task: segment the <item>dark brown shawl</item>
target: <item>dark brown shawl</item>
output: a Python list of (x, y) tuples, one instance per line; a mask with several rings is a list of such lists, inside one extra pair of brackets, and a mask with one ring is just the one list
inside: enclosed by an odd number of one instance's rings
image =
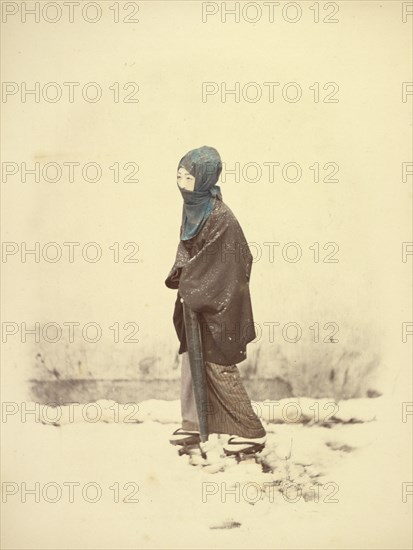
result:
[(199, 233), (187, 241), (180, 240), (174, 264), (164, 283), (169, 288), (178, 290), (173, 317), (174, 326), (180, 343), (179, 354), (187, 351), (187, 346), (181, 298), (187, 303), (190, 308), (199, 313), (204, 355), (206, 361), (224, 365), (234, 365), (246, 359), (246, 345), (256, 338), (249, 287), (249, 282), (253, 258), (241, 227), (231, 210), (222, 200), (217, 199), (213, 210)]

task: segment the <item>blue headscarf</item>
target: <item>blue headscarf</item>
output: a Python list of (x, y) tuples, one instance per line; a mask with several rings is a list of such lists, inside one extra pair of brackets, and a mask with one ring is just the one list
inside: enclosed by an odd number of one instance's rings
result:
[(178, 170), (182, 167), (195, 177), (195, 185), (193, 191), (182, 189), (178, 186), (184, 200), (182, 218), (181, 240), (187, 240), (192, 238), (200, 231), (214, 207), (216, 199), (222, 200), (221, 188), (216, 184), (222, 171), (222, 165), (220, 156), (217, 150), (211, 147), (203, 146), (199, 148), (190, 151), (179, 161)]

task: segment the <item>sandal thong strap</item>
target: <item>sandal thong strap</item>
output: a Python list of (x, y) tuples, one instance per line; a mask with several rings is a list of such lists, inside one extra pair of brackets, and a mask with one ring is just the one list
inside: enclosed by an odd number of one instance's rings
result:
[(173, 432), (173, 435), (192, 436), (200, 435), (199, 434), (199, 432), (192, 432), (181, 429), (183, 428), (179, 428)]
[(262, 445), (262, 443), (259, 443), (255, 441), (250, 441), (246, 440), (242, 441), (234, 441), (232, 440), (238, 436), (233, 436), (229, 438), (228, 443), (230, 445)]

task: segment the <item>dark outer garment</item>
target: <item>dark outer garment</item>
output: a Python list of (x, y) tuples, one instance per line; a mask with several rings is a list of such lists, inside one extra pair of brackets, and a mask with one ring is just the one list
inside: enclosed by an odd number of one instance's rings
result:
[(201, 328), (204, 360), (221, 365), (234, 365), (246, 359), (246, 345), (256, 338), (249, 286), (253, 258), (241, 227), (235, 216), (230, 209), (223, 201), (216, 199), (214, 208), (201, 230), (191, 239), (179, 242), (174, 264), (164, 283), (169, 288), (178, 290), (173, 317), (174, 326), (180, 343), (179, 355), (188, 350), (187, 346), (181, 297), (191, 309), (197, 312)]

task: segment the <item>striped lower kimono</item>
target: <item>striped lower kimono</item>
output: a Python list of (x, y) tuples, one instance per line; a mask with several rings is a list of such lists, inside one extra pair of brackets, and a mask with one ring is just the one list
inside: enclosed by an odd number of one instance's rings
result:
[[(264, 427), (253, 410), (251, 402), (242, 382), (237, 365), (225, 366), (205, 361), (206, 369), (208, 403), (207, 408), (208, 429), (209, 433), (236, 435), (247, 438), (258, 438), (266, 435)], [(181, 401), (182, 429), (199, 432), (199, 426), (195, 400), (188, 352), (183, 352), (182, 357), (181, 388)]]

